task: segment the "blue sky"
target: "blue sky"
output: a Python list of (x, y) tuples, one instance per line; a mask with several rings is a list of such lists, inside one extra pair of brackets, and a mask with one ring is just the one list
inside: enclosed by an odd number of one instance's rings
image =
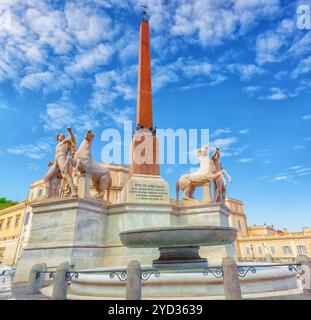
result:
[[(243, 0), (209, 1), (205, 0), (176, 1), (149, 0), (149, 13), (151, 32), (154, 123), (158, 128), (210, 128), (212, 141), (221, 147), (223, 164), (233, 177), (233, 183), (229, 186), (228, 195), (244, 201), (249, 224), (272, 224), (278, 228), (299, 229), (304, 226), (311, 226), (310, 176), (311, 172), (311, 30), (298, 30), (296, 23), (296, 9), (299, 4), (311, 5), (311, 1)], [(0, 196), (21, 200), (27, 196), (28, 186), (45, 174), (48, 161), (52, 160), (56, 134), (72, 124), (80, 141), (86, 129), (90, 127), (95, 131), (94, 157), (99, 160), (104, 143), (100, 141), (101, 132), (108, 128), (122, 128), (124, 120), (135, 120), (139, 27), (141, 11), (136, 1), (100, 0), (86, 1), (2, 0), (0, 4), (0, 131)], [(175, 182), (181, 174), (192, 169), (190, 165), (162, 165), (161, 174), (170, 184), (173, 198)]]

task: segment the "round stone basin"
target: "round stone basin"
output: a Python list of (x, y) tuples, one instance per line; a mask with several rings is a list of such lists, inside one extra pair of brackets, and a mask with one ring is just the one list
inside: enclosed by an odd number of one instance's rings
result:
[(230, 244), (235, 241), (237, 234), (237, 229), (229, 227), (209, 226), (171, 226), (167, 227), (157, 227), (142, 229), (131, 230), (122, 232), (119, 234), (122, 244), (127, 247), (134, 248), (168, 247), (201, 246), (209, 246)]
[(186, 269), (197, 268), (203, 268), (207, 266), (207, 260), (200, 257), (199, 252), (200, 246), (212, 246), (229, 244), (235, 241), (237, 234), (237, 229), (229, 227), (209, 226), (195, 226), (180, 226), (158, 227), (125, 231), (119, 234), (120, 239), (124, 246), (131, 248), (151, 248), (155, 247), (159, 248), (160, 255), (158, 259), (153, 261), (152, 266), (156, 268)]

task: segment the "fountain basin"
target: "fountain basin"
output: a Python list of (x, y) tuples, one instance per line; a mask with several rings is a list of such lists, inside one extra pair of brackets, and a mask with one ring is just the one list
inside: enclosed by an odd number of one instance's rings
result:
[(229, 227), (209, 226), (198, 226), (188, 225), (186, 226), (177, 226), (159, 227), (131, 230), (122, 232), (118, 235), (123, 245), (130, 248), (159, 248), (160, 254), (159, 259), (153, 261), (152, 267), (157, 268), (170, 268), (179, 269), (202, 268), (207, 267), (207, 259), (201, 258), (198, 251), (201, 246), (210, 246), (230, 244), (235, 241), (237, 234), (237, 229)]
[[(204, 277), (202, 270), (175, 271), (161, 270), (159, 277), (151, 276), (148, 281), (142, 281), (142, 293), (143, 299), (224, 299), (224, 293), (223, 278), (217, 278), (211, 272)], [(256, 273), (248, 272), (245, 277), (240, 277), (241, 289), (244, 298), (252, 298), (264, 296), (269, 294), (274, 295), (286, 294), (290, 290), (297, 289), (296, 271), (289, 271), (288, 267), (284, 266), (275, 266), (268, 267), (263, 263), (259, 263), (263, 268), (258, 267)], [(117, 277), (111, 278), (108, 273), (104, 274), (100, 274), (101, 271), (112, 271), (115, 269), (111, 268), (104, 268), (88, 269), (88, 271), (97, 271), (99, 274), (80, 274), (78, 278), (73, 278), (69, 290), (69, 299), (93, 299), (97, 298), (102, 299), (124, 299), (126, 292), (126, 281), (122, 282)], [(126, 270), (126, 265), (116, 268), (116, 270), (122, 269)], [(148, 269), (151, 265), (142, 265), (142, 269)], [(243, 263), (243, 265), (247, 265), (248, 263)], [(249, 262), (250, 267), (253, 264)]]

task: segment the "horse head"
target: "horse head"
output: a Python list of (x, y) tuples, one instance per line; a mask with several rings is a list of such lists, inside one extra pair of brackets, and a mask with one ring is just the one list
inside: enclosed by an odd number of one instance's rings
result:
[(90, 129), (88, 129), (85, 135), (84, 139), (90, 142), (92, 142), (92, 139), (93, 141), (95, 135), (94, 134), (92, 130)]
[(91, 150), (92, 141), (93, 141), (95, 135), (94, 134), (90, 128), (86, 133), (78, 150), (75, 156), (75, 158), (79, 158), (80, 157), (84, 158), (86, 156), (90, 156)]

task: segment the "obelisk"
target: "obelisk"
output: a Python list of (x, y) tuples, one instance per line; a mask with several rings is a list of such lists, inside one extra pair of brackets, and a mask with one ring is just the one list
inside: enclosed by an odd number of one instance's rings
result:
[(137, 101), (136, 124), (136, 129), (133, 135), (131, 150), (131, 159), (130, 174), (159, 175), (160, 171), (159, 169), (158, 142), (156, 136), (156, 131), (153, 127), (152, 96), (151, 73), (150, 37), (149, 24), (145, 12), (140, 27), (139, 61)]
[(157, 204), (169, 204), (168, 184), (160, 175), (158, 138), (156, 136), (156, 130), (153, 126), (152, 101), (151, 68), (150, 45), (150, 37), (149, 24), (144, 10), (144, 16), (141, 22), (140, 27), (139, 61), (137, 103), (136, 124), (136, 128), (133, 134), (130, 151), (130, 158), (131, 158), (129, 178), (121, 193), (121, 201), (126, 203)]

